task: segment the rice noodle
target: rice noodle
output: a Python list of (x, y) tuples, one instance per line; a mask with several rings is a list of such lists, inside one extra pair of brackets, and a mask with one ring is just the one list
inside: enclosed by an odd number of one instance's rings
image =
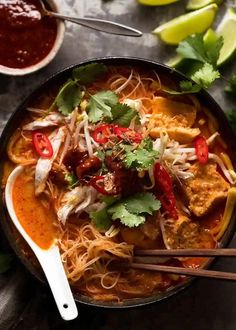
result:
[(216, 132), (210, 136), (207, 140), (207, 144), (210, 145), (215, 139), (216, 138), (220, 135), (218, 134), (220, 133)]
[(105, 232), (105, 236), (109, 238), (115, 237), (120, 231), (121, 230), (113, 225), (109, 228), (110, 229)]
[[(86, 119), (83, 119), (82, 121), (76, 124), (76, 127), (74, 135), (74, 147), (75, 149), (78, 145), (79, 139), (79, 135), (81, 130), (84, 126), (85, 122)], [(84, 113), (82, 113), (82, 114), (84, 118)]]
[(92, 143), (88, 127), (88, 116), (86, 115), (84, 126), (84, 132), (86, 144), (88, 153), (90, 157), (93, 155), (93, 150)]
[(127, 80), (126, 78), (125, 81), (120, 87), (115, 90), (115, 93), (118, 94), (124, 89), (126, 88), (126, 87), (130, 82), (133, 76), (133, 71), (131, 68), (131, 72)]

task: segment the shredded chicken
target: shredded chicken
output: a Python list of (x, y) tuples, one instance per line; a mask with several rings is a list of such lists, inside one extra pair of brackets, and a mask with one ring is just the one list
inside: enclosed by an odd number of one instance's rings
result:
[(39, 158), (35, 169), (35, 191), (36, 195), (37, 195), (43, 192), (45, 188), (47, 179), (50, 171), (52, 167), (53, 162), (57, 156), (60, 147), (63, 141), (65, 134), (64, 127), (61, 127), (57, 130), (53, 131), (53, 132), (49, 137), (53, 150), (53, 156), (50, 158)]

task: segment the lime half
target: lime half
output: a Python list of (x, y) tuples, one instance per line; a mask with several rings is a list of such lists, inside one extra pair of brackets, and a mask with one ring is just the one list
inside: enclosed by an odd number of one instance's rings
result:
[(168, 22), (156, 28), (152, 33), (159, 36), (161, 40), (168, 44), (176, 45), (188, 36), (197, 33), (201, 33), (210, 27), (214, 20), (218, 7), (216, 4), (211, 4), (211, 5), (195, 11), (179, 16)]
[(138, 2), (139, 3), (145, 5), (154, 6), (158, 6), (167, 5), (178, 1), (180, 0), (137, 0)]
[(229, 8), (226, 12), (221, 22), (217, 28), (216, 30), (217, 34), (223, 37), (224, 39), (224, 43), (220, 53), (220, 56), (218, 60), (217, 65), (219, 66), (224, 63), (232, 57), (235, 52), (236, 48), (236, 14), (232, 8)]
[(189, 0), (189, 2), (187, 4), (187, 10), (196, 10), (206, 6), (213, 3), (219, 4), (218, 5), (222, 3), (222, 0)]

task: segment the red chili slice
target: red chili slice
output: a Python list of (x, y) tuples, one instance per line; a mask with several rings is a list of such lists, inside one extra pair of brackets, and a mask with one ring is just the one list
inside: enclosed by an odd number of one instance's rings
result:
[(127, 138), (133, 142), (138, 143), (142, 142), (142, 135), (139, 133), (131, 129), (112, 124), (103, 124), (96, 128), (92, 134), (94, 141), (100, 144), (104, 144), (104, 143), (108, 142), (110, 135), (113, 134), (117, 136), (117, 138), (121, 139)]
[(158, 198), (160, 199), (163, 209), (167, 211), (170, 216), (174, 219), (178, 220), (178, 216), (176, 206), (176, 202), (175, 197), (173, 191), (173, 185), (172, 180), (170, 176), (166, 170), (160, 163), (156, 163), (154, 168), (154, 172), (155, 184), (158, 191)]
[(100, 144), (104, 144), (104, 143), (108, 142), (109, 138), (109, 137), (112, 133), (113, 129), (113, 125), (105, 124), (103, 124), (96, 128), (92, 134), (94, 141)]
[(89, 184), (93, 187), (100, 193), (104, 195), (113, 195), (107, 191), (106, 190), (104, 187), (104, 181), (105, 175), (100, 176), (96, 175), (98, 176), (94, 176), (89, 182)]
[(195, 141), (194, 146), (195, 144), (195, 152), (198, 159), (199, 163), (204, 164), (206, 164), (208, 160), (209, 154), (208, 146), (207, 143), (206, 139), (202, 136), (200, 136), (196, 138)]
[(51, 158), (53, 154), (53, 149), (50, 141), (46, 135), (42, 133), (38, 132), (33, 132), (32, 136), (33, 142), (34, 147), (39, 156), (43, 158)]
[(136, 143), (140, 143), (142, 140), (142, 135), (139, 133), (134, 131), (134, 130), (127, 128), (118, 126), (114, 126), (114, 133), (117, 137), (121, 139), (126, 138), (127, 138)]

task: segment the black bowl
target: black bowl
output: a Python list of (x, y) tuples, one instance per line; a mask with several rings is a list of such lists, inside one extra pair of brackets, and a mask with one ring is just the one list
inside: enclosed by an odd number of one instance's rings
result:
[[(16, 110), (11, 117), (4, 129), (0, 139), (0, 160), (4, 159), (6, 152), (5, 152), (8, 141), (12, 134), (18, 126), (24, 115), (25, 110), (29, 103), (34, 99), (42, 92), (48, 88), (53, 84), (57, 84), (69, 78), (74, 67), (84, 65), (93, 62), (102, 62), (107, 65), (122, 65), (138, 66), (143, 68), (156, 70), (158, 73), (166, 75), (176, 82), (183, 80), (188, 80), (188, 78), (179, 72), (162, 64), (144, 59), (128, 57), (106, 57), (104, 58), (98, 58), (83, 62), (69, 67), (54, 75), (42, 84), (32, 93), (25, 100)], [(105, 302), (99, 302), (85, 296), (75, 294), (75, 300), (88, 305), (110, 308), (122, 308), (135, 307), (145, 305), (162, 300), (179, 292), (190, 284), (193, 279), (189, 279), (184, 282), (172, 287), (165, 291), (160, 293), (156, 293), (147, 298), (127, 299), (123, 303)], [(20, 260), (30, 272), (33, 276), (46, 285), (46, 280), (42, 272), (31, 259), (27, 258), (23, 253), (16, 239), (16, 231), (11, 222), (4, 204), (4, 197), (2, 193), (0, 204), (1, 212), (1, 224), (4, 232), (11, 246)], [(227, 120), (226, 116), (220, 107), (210, 95), (203, 89), (198, 95), (200, 102), (205, 105), (217, 120), (220, 125), (220, 132), (227, 142), (234, 164), (236, 159), (233, 150), (234, 134)], [(229, 225), (220, 242), (221, 247), (226, 247), (229, 243), (234, 233), (236, 210), (233, 214)], [(0, 178), (2, 181), (3, 169), (3, 162), (0, 163)], [(207, 269), (212, 263), (213, 259), (210, 259), (205, 266)]]

